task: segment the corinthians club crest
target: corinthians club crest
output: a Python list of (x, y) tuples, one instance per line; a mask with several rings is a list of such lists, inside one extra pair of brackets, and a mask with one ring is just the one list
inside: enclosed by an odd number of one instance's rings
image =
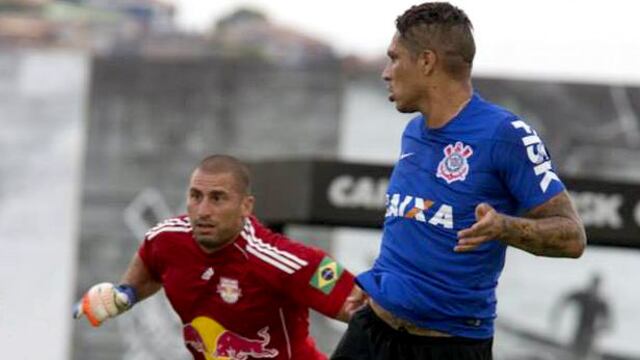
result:
[(444, 179), (449, 184), (457, 180), (464, 181), (469, 171), (469, 167), (467, 159), (474, 153), (471, 147), (460, 142), (456, 142), (455, 145), (449, 144), (443, 150), (445, 156), (439, 163), (437, 171), (437, 177)]

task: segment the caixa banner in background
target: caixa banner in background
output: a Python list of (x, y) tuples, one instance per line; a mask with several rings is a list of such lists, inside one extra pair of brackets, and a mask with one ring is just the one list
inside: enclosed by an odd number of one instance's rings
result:
[[(252, 164), (254, 181), (253, 190), (257, 197), (256, 212), (261, 219), (273, 225), (281, 225), (289, 223), (357, 227), (380, 228), (384, 220), (385, 202), (385, 193), (392, 168), (388, 165), (353, 163), (325, 160), (278, 160)], [(590, 244), (640, 248), (640, 184), (573, 178), (561, 176), (570, 193), (585, 224)]]

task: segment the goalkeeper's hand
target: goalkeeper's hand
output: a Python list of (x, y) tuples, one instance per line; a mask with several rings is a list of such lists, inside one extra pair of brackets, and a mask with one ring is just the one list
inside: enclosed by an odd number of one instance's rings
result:
[(76, 305), (73, 314), (75, 319), (85, 316), (91, 324), (96, 327), (101, 325), (107, 319), (116, 316), (124, 312), (133, 306), (137, 299), (136, 293), (134, 288), (128, 285), (123, 285), (115, 286), (113, 283), (104, 283), (97, 284), (90, 288)]

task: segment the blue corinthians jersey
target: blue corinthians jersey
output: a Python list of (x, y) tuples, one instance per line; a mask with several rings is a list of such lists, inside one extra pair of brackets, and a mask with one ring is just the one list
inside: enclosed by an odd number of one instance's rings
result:
[(518, 215), (545, 202), (565, 189), (551, 165), (550, 157), (538, 135), (526, 122), (510, 112), (486, 101), (475, 93), (467, 106), (442, 128), (427, 129), (424, 117), (419, 116), (410, 121), (403, 134), (400, 157), (392, 173), (386, 197), (386, 210), (381, 251), (372, 268), (357, 277), (358, 282), (372, 298), (389, 311), (420, 326), (446, 332), (458, 336), (477, 338), (488, 338), (493, 336), (496, 307), (495, 291), (505, 260), (506, 245), (497, 240), (486, 242), (471, 252), (457, 253), (453, 250), (457, 242), (457, 232), (471, 226), (475, 221), (475, 207), (482, 202), (488, 203), (500, 213)]

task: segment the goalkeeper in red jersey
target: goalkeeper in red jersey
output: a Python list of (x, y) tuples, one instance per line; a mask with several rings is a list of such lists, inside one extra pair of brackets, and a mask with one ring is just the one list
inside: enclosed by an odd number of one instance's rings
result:
[(248, 168), (236, 159), (225, 155), (214, 155), (204, 159), (192, 173), (187, 196), (188, 214), (163, 221), (146, 233), (144, 241), (135, 255), (119, 284), (103, 283), (95, 285), (87, 291), (75, 310), (75, 317), (85, 316), (95, 327), (127, 310), (136, 303), (154, 294), (163, 287), (172, 306), (182, 320), (185, 345), (197, 360), (228, 359), (237, 360), (260, 359), (327, 359), (317, 349), (309, 333), (309, 308), (336, 319), (346, 321), (364, 302), (361, 290), (353, 283), (353, 275), (320, 249), (301, 244), (266, 228), (252, 214), (254, 199), (250, 191), (250, 180)]

